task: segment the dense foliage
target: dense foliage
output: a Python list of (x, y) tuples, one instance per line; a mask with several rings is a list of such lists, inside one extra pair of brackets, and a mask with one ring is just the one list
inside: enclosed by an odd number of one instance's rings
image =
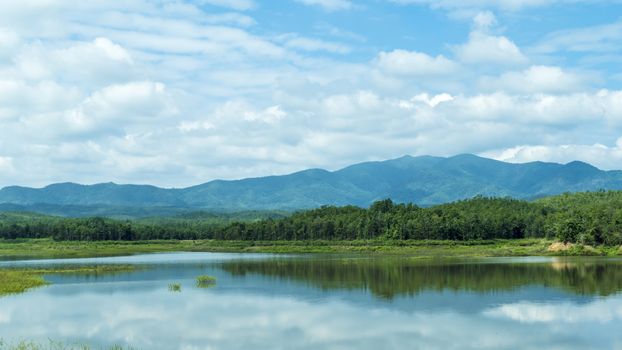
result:
[(52, 237), (57, 240), (123, 240), (180, 239), (267, 240), (316, 240), (391, 239), (395, 240), (414, 239), (454, 240), (462, 241), (494, 239), (498, 238), (509, 239), (536, 237), (557, 238), (565, 242), (577, 242), (594, 245), (622, 245), (622, 192), (599, 192), (568, 194), (547, 198), (532, 202), (503, 198), (476, 197), (472, 199), (422, 209), (414, 204), (395, 204), (389, 199), (376, 202), (367, 209), (351, 206), (339, 207), (327, 206), (312, 210), (302, 211), (286, 217), (270, 217), (266, 219), (231, 222), (231, 217), (220, 221), (205, 215), (135, 221), (124, 221), (102, 218), (87, 218), (75, 219), (19, 214), (0, 214), (0, 239)]

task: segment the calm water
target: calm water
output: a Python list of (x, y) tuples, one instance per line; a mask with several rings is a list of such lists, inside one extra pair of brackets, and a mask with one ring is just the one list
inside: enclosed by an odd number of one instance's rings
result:
[[(422, 262), (401, 258), (369, 258), (338, 256), (288, 256), (198, 253), (178, 253), (114, 258), (17, 262), (0, 262), (0, 267), (10, 265), (93, 264), (138, 264), (142, 267), (134, 272), (109, 275), (53, 275), (46, 277), (55, 284), (23, 294), (0, 298), (0, 338), (11, 341), (22, 339), (46, 341), (50, 339), (101, 346), (120, 344), (142, 349), (510, 349), (622, 349), (622, 260), (525, 258)], [(218, 284), (208, 290), (194, 287), (196, 276), (204, 274), (215, 276)], [(176, 282), (182, 283), (182, 293), (169, 292), (167, 285)]]

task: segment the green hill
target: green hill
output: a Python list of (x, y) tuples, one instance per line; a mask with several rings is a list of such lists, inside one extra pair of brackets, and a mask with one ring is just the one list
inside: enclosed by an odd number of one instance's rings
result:
[(531, 199), (568, 192), (622, 189), (622, 171), (604, 171), (582, 162), (563, 164), (536, 162), (521, 164), (512, 164), (471, 155), (460, 155), (447, 158), (426, 156), (416, 157), (407, 156), (392, 160), (360, 163), (333, 172), (317, 169), (312, 169), (281, 176), (272, 176), (230, 181), (218, 180), (182, 189), (166, 189), (144, 185), (119, 185), (111, 183), (92, 185), (80, 185), (71, 183), (55, 184), (39, 189), (13, 186), (0, 189), (0, 209), (15, 209), (70, 216), (100, 215), (121, 217), (126, 216), (140, 217), (159, 215), (172, 215), (199, 210), (220, 211), (261, 210), (293, 210), (313, 208), (325, 205), (353, 205), (365, 207), (379, 199), (390, 198), (399, 203), (414, 203), (421, 206), (427, 206), (471, 198), (477, 195)]

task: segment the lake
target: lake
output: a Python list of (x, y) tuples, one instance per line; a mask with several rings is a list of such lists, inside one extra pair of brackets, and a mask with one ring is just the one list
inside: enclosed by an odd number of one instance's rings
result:
[[(117, 344), (140, 349), (489, 349), (622, 349), (622, 260), (598, 258), (493, 258), (469, 260), (419, 260), (411, 258), (332, 255), (289, 255), (205, 253), (170, 253), (108, 258), (0, 262), (0, 266), (49, 266), (55, 264), (137, 264), (137, 271), (103, 275), (50, 275), (45, 277), (54, 284), (22, 294), (0, 298), (0, 338), (12, 342), (24, 339), (46, 342), (51, 339), (69, 344), (89, 344), (95, 347), (105, 347)], [(211, 288), (197, 288), (194, 281), (198, 275), (213, 275), (218, 281)], [(171, 292), (167, 286), (172, 283), (181, 283), (181, 292)]]

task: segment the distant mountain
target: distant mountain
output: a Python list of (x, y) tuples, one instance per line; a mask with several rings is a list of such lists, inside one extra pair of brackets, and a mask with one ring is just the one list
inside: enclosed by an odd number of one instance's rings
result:
[(494, 196), (507, 196), (524, 199), (529, 199), (566, 192), (586, 191), (604, 189), (622, 189), (622, 171), (602, 171), (588, 164), (576, 161), (566, 164), (536, 162), (520, 164), (507, 163), (471, 155), (460, 155), (447, 158), (426, 156), (416, 157), (406, 156), (391, 160), (356, 164), (334, 172), (318, 169), (311, 169), (283, 176), (272, 176), (231, 181), (218, 180), (183, 189), (167, 189), (143, 185), (119, 185), (110, 183), (86, 186), (70, 183), (55, 184), (39, 189), (13, 186), (0, 189), (0, 208), (54, 208), (56, 214), (69, 207), (73, 212), (85, 212), (78, 208), (89, 207), (86, 212), (107, 213), (135, 208), (164, 208), (161, 212), (175, 212), (190, 210), (290, 210), (317, 207), (323, 205), (348, 205), (367, 206), (375, 200), (390, 198), (398, 202), (411, 202), (421, 205), (431, 205), (469, 198), (477, 195)]

